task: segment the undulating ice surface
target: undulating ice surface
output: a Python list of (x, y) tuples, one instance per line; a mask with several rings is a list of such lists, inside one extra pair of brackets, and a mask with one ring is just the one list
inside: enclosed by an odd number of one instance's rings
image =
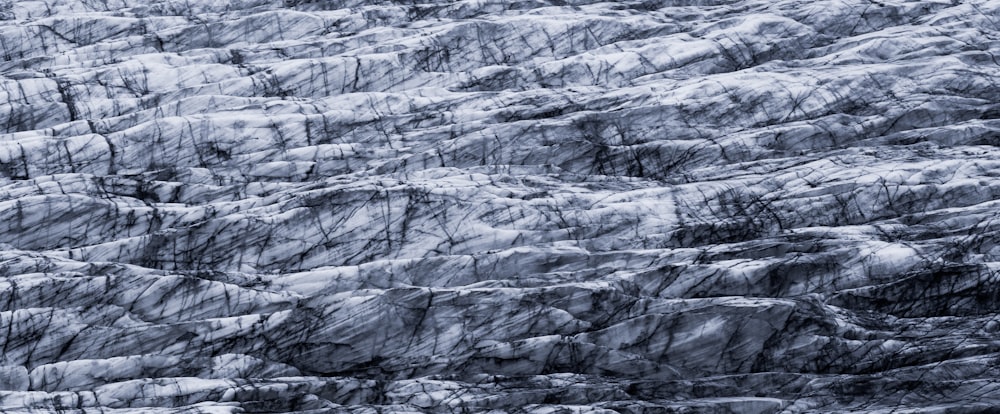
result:
[(499, 0), (427, 1), (175, 0), (33, 0), (0, 5), (0, 348), (0, 410), (7, 412), (438, 412), (623, 412), (979, 411), (1000, 403), (1000, 28), (1000, 1), (824, 0)]

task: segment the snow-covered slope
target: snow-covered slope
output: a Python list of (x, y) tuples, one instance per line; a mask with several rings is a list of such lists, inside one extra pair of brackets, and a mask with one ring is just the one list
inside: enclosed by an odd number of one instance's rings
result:
[(0, 4), (0, 381), (0, 410), (78, 412), (468, 412), (502, 410), (533, 412), (765, 412), (981, 409), (1000, 404), (1000, 96), (1000, 1), (739, 0), (298, 1), (242, 0), (36, 0)]

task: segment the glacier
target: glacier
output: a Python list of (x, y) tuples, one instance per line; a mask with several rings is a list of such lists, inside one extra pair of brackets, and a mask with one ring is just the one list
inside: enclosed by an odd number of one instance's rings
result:
[(1000, 37), (1000, 0), (457, 0), (156, 0), (27, 0), (0, 2), (0, 325), (0, 411), (85, 413), (416, 412), (626, 413), (981, 412), (1000, 405)]

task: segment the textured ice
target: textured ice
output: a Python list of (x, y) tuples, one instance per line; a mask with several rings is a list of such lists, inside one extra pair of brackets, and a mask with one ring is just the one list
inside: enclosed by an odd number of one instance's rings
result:
[(0, 403), (3, 412), (523, 412), (527, 413), (784, 412), (978, 412), (1000, 404), (1000, 220), (1000, 61), (1000, 1), (594, 0), (338, 1), (316, 0), (96, 1), (0, 1)]

